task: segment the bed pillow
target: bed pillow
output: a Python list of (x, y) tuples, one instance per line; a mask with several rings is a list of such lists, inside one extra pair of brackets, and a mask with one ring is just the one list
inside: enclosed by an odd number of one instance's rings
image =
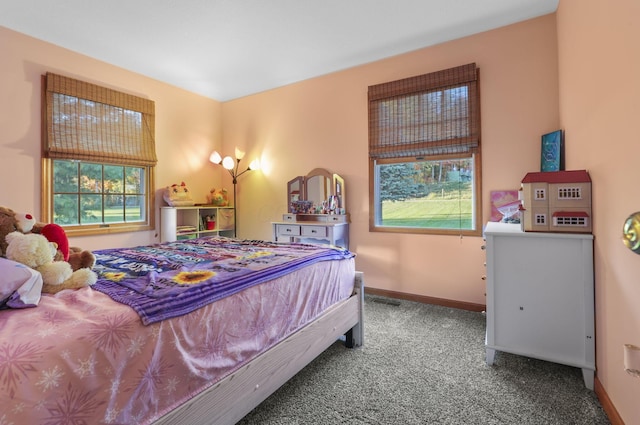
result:
[(0, 309), (36, 307), (40, 301), (43, 282), (41, 274), (37, 271), (30, 268), (20, 263), (0, 257), (0, 275), (2, 278), (0, 281)]

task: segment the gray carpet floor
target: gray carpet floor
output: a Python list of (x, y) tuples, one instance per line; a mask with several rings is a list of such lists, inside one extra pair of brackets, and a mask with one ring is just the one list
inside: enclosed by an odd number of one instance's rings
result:
[(594, 392), (585, 388), (580, 369), (514, 355), (498, 352), (493, 366), (486, 366), (484, 344), (485, 314), (437, 306), (367, 295), (365, 299), (365, 347), (350, 350), (337, 342), (243, 419), (241, 425), (265, 424), (488, 424), (580, 424), (610, 424)]

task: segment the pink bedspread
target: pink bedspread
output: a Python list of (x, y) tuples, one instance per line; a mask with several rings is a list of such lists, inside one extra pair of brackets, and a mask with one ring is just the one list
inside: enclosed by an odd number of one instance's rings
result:
[(38, 308), (0, 311), (0, 424), (129, 424), (150, 423), (200, 392), (317, 317), (331, 305), (350, 296), (353, 290), (354, 259), (315, 264), (286, 276), (247, 289), (183, 316), (144, 326), (139, 317), (130, 307), (113, 301), (105, 294), (89, 289), (63, 291), (54, 296), (43, 296)]

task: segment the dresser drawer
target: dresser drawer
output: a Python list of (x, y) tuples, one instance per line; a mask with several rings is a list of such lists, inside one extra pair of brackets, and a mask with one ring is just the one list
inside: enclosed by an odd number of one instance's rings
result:
[(311, 237), (323, 237), (323, 238), (327, 236), (327, 227), (325, 226), (302, 226), (301, 232), (302, 236)]
[(328, 222), (339, 223), (347, 223), (349, 220), (349, 216), (344, 214), (340, 215), (328, 215)]
[(276, 231), (277, 235), (284, 236), (300, 236), (301, 232), (300, 226), (298, 225), (276, 225)]

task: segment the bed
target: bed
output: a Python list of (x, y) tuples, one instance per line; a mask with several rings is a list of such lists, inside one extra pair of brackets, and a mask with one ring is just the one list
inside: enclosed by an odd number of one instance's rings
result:
[[(96, 251), (98, 280), (94, 287), (42, 296), (36, 303), (32, 295), (0, 312), (0, 423), (59, 424), (99, 423), (124, 424), (234, 424), (338, 339), (343, 339), (348, 348), (363, 345), (363, 275), (355, 270), (353, 253), (337, 247), (295, 243), (291, 244), (212, 237), (125, 249)], [(26, 279), (33, 294), (33, 273)], [(36, 308), (26, 308), (29, 302), (38, 304)]]

